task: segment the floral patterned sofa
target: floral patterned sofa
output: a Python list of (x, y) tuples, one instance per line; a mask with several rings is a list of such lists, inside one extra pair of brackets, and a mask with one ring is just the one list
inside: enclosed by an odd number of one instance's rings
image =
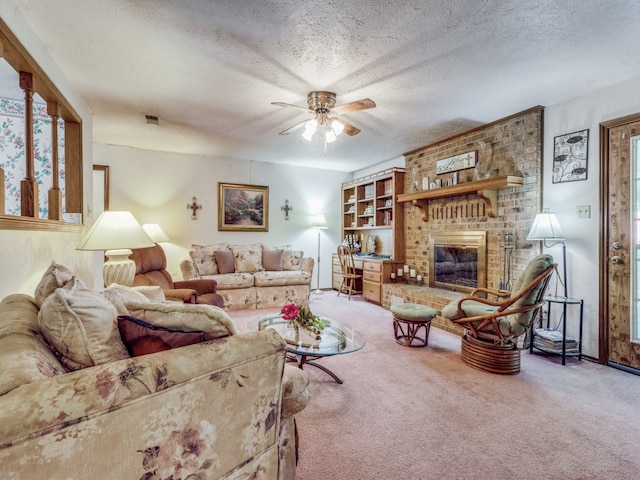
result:
[(202, 278), (215, 280), (217, 284), (217, 293), (223, 297), (225, 310), (274, 307), (290, 303), (308, 305), (314, 260), (304, 256), (302, 251), (291, 250), (290, 246), (272, 248), (259, 243), (247, 245), (236, 245), (224, 243), (203, 246), (194, 244), (189, 254), (190, 258), (181, 262), (181, 271), (184, 280)]
[[(0, 477), (15, 479), (174, 479), (295, 479), (296, 449), (294, 414), (302, 410), (309, 400), (306, 375), (300, 369), (285, 364), (285, 344), (277, 333), (269, 330), (239, 334), (227, 313), (215, 306), (153, 301), (136, 290), (113, 285), (101, 293), (90, 290), (62, 266), (52, 264), (33, 295), (11, 294), (0, 302)], [(132, 357), (129, 352), (142, 348), (159, 348), (156, 352)], [(202, 342), (179, 347), (181, 340), (193, 334)], [(153, 326), (142, 334), (121, 325), (144, 326)], [(154, 343), (155, 335), (164, 335), (161, 348)]]

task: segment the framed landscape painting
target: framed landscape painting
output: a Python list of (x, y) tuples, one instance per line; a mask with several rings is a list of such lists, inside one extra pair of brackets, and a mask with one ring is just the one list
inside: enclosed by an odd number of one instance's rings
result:
[(268, 186), (241, 184), (223, 183), (219, 182), (219, 197), (218, 230), (223, 231), (268, 231)]

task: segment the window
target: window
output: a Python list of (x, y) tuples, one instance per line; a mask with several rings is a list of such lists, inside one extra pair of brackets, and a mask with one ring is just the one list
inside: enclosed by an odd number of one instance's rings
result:
[(81, 223), (82, 205), (82, 133), (81, 119), (3, 22), (0, 20), (0, 95), (0, 209), (0, 229), (44, 229), (63, 230), (78, 228), (74, 223)]

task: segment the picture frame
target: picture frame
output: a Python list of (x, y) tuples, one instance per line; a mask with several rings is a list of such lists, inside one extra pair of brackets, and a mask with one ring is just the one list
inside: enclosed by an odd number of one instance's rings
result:
[(218, 231), (245, 231), (268, 232), (269, 186), (227, 183), (218, 182), (219, 193), (218, 226)]
[(552, 183), (559, 183), (586, 180), (588, 171), (588, 149), (589, 129), (585, 129), (578, 131), (554, 137), (553, 170), (552, 171)]
[(475, 167), (477, 159), (477, 151), (475, 150), (469, 152), (445, 158), (437, 161), (436, 164), (436, 174), (439, 175), (446, 173)]

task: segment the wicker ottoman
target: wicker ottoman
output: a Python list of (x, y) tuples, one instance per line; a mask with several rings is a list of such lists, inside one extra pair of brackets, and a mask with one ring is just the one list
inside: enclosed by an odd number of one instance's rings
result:
[[(393, 314), (393, 324), (395, 340), (399, 345), (414, 347), (426, 346), (428, 343), (428, 338), (431, 321), (437, 314), (436, 310), (427, 306), (409, 303), (393, 305), (389, 308)], [(424, 336), (419, 338), (418, 334), (421, 329), (424, 329)]]

